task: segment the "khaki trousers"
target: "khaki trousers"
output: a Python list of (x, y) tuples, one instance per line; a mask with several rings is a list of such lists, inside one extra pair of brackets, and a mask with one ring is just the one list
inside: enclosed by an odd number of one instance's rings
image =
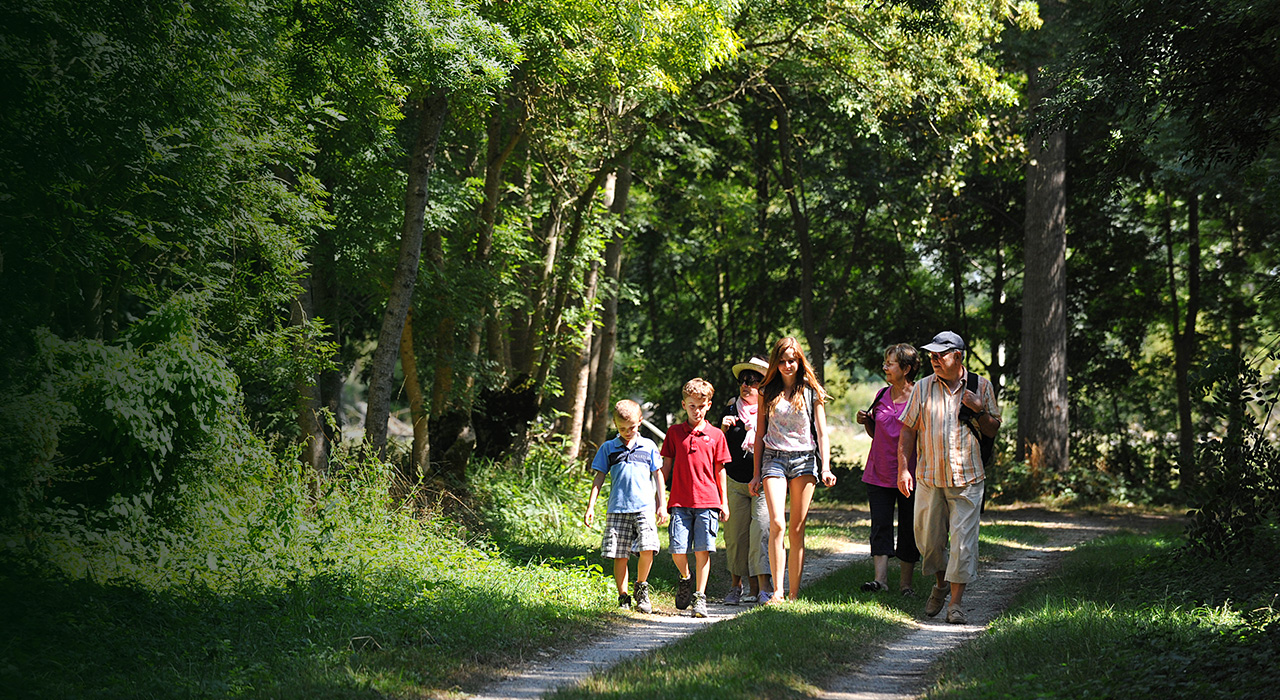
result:
[(917, 482), (914, 526), (917, 546), (921, 554), (921, 573), (927, 577), (945, 570), (945, 580), (952, 583), (968, 583), (977, 578), (980, 511), (985, 481), (962, 487), (933, 487)]

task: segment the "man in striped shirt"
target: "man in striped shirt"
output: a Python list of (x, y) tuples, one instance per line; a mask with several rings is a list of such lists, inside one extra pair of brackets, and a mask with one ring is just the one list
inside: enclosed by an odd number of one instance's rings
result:
[[(928, 616), (937, 615), (950, 595), (946, 621), (957, 625), (966, 623), (962, 602), (966, 584), (976, 578), (978, 558), (978, 535), (985, 474), (978, 438), (959, 414), (962, 404), (976, 414), (976, 426), (985, 436), (993, 437), (1001, 425), (1001, 415), (993, 387), (987, 379), (977, 376), (977, 392), (967, 389), (967, 375), (963, 362), (966, 346), (958, 334), (945, 330), (922, 348), (928, 354), (934, 373), (916, 384), (899, 419), (903, 424), (899, 442), (898, 488), (905, 496), (918, 487), (914, 520), (915, 538), (922, 557), (922, 575), (935, 574), (936, 580), (924, 609)], [(904, 467), (916, 459), (915, 478)]]

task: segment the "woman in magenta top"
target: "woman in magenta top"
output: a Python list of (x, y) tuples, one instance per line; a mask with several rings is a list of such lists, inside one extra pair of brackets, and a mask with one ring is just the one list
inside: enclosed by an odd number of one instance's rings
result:
[[(870, 409), (857, 412), (856, 419), (872, 438), (872, 445), (862, 479), (867, 485), (871, 517), (870, 545), (876, 577), (862, 585), (862, 590), (871, 592), (887, 590), (888, 557), (896, 557), (900, 563), (900, 592), (906, 596), (914, 596), (912, 581), (915, 563), (920, 559), (914, 536), (914, 491), (910, 497), (903, 496), (897, 489), (898, 462), (897, 453), (901, 424), (898, 419), (911, 393), (916, 374), (920, 367), (920, 355), (912, 345), (896, 344), (886, 349), (882, 367), (888, 385), (880, 390)], [(895, 506), (898, 512), (897, 544), (895, 549), (893, 521)], [(914, 476), (914, 457), (907, 470)]]

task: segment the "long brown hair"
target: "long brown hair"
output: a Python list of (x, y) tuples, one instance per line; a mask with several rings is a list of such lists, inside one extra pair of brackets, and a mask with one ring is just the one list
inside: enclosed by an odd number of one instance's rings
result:
[(788, 336), (780, 339), (776, 342), (769, 354), (769, 365), (760, 389), (763, 403), (771, 412), (784, 393), (785, 387), (784, 380), (778, 369), (783, 355), (789, 348), (794, 351), (799, 362), (796, 383), (796, 390), (790, 399), (790, 403), (796, 411), (804, 409), (804, 387), (814, 391), (816, 404), (822, 404), (826, 402), (827, 395), (796, 338)]

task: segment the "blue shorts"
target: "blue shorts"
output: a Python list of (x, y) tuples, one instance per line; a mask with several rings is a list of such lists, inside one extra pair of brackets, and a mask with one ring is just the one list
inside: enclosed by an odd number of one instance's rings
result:
[(818, 463), (815, 451), (783, 451), (766, 448), (763, 453), (761, 464), (761, 480), (770, 477), (784, 477), (788, 479), (792, 479), (803, 476), (812, 476), (816, 479), (820, 478)]
[(674, 507), (669, 510), (671, 515), (669, 530), (671, 554), (686, 554), (691, 551), (696, 552), (716, 552), (716, 539), (719, 521), (719, 508), (704, 508)]

